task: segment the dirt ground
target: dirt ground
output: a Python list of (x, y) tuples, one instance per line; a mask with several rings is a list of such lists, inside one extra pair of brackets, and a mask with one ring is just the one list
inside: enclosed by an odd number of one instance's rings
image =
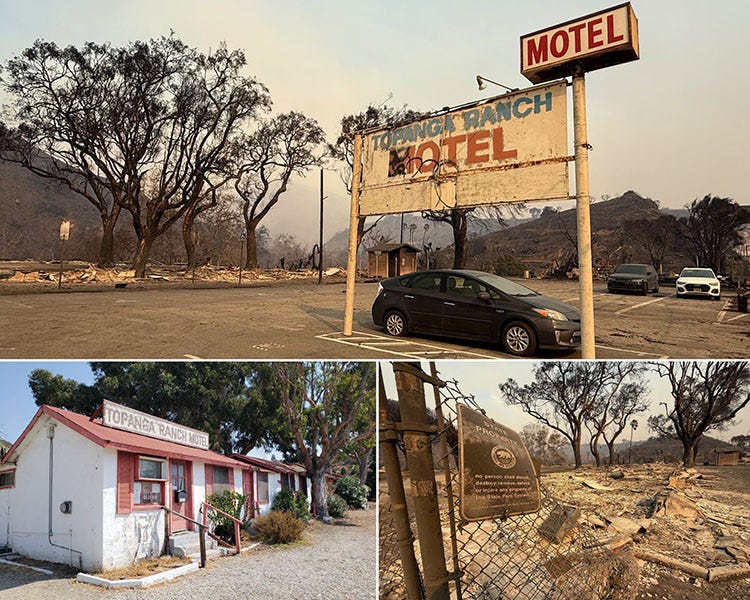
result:
[[(0, 358), (179, 358), (237, 359), (318, 358), (356, 358), (389, 359), (395, 355), (410, 358), (508, 358), (497, 344), (474, 343), (424, 336), (393, 340), (372, 323), (369, 309), (378, 289), (376, 281), (358, 280), (355, 291), (354, 326), (356, 337), (342, 336), (346, 279), (340, 270), (332, 268), (317, 286), (317, 272), (245, 271), (240, 286), (238, 270), (208, 267), (187, 273), (179, 268), (152, 269), (148, 279), (136, 280), (128, 269), (101, 271), (87, 265), (69, 263), (59, 291), (55, 264), (0, 263), (0, 327), (4, 333), (0, 345)], [(657, 295), (608, 294), (602, 282), (594, 285), (597, 358), (744, 358), (750, 356), (750, 314), (737, 312), (735, 298), (729, 291), (721, 301), (675, 298), (672, 288), (664, 287)], [(523, 280), (524, 285), (574, 305), (578, 305), (578, 283), (570, 280)], [(581, 352), (545, 352), (540, 358), (577, 358)]]
[[(616, 598), (679, 600), (735, 600), (750, 598), (750, 570), (746, 570), (750, 553), (750, 465), (735, 467), (700, 467), (694, 470), (685, 470), (669, 464), (659, 463), (648, 465), (619, 466), (610, 470), (591, 467), (542, 474), (541, 481), (546, 495), (563, 504), (581, 509), (577, 530), (572, 536), (588, 543), (593, 539), (614, 540), (613, 556), (627, 556), (633, 565), (628, 584), (628, 593), (618, 592)], [(477, 553), (468, 565), (468, 572), (486, 557), (516, 550), (503, 548), (504, 540), (525, 539), (530, 535), (525, 527), (535, 528), (541, 518), (530, 515), (511, 525), (504, 535), (494, 536), (492, 521), (483, 521), (474, 529), (472, 523), (459, 528), (459, 547), (465, 552), (475, 546)], [(691, 570), (699, 567), (715, 575), (723, 571), (741, 572), (742, 577), (734, 580), (713, 581), (653, 560), (654, 556), (677, 561)], [(447, 520), (447, 499), (441, 494), (441, 513), (447, 562), (450, 566), (450, 531)], [(393, 553), (394, 538), (381, 530), (381, 565), (393, 565), (387, 557)], [(381, 500), (387, 504), (387, 490), (381, 473)], [(392, 597), (381, 587), (382, 598)], [(392, 572), (385, 575), (387, 582), (392, 579)], [(442, 474), (436, 472), (437, 481), (442, 481)], [(467, 534), (472, 541), (464, 546)], [(409, 494), (408, 476), (404, 484)], [(411, 498), (407, 495), (407, 505), (412, 506)]]

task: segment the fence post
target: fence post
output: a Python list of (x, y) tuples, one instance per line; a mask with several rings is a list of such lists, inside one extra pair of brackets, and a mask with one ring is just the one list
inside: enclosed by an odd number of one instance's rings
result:
[(384, 465), (395, 529), (397, 536), (399, 556), (401, 561), (408, 600), (421, 600), (423, 596), (418, 566), (415, 555), (413, 544), (414, 540), (411, 530), (398, 454), (395, 445), (398, 439), (396, 431), (392, 429), (393, 423), (388, 419), (387, 408), (387, 397), (381, 371), (379, 371), (379, 447), (381, 459)]
[(413, 501), (423, 568), (424, 584), (427, 600), (449, 600), (448, 574), (446, 566), (434, 468), (429, 432), (435, 432), (438, 427), (428, 425), (427, 419), (424, 389), (424, 383), (436, 381), (417, 366), (406, 363), (394, 363), (393, 367), (399, 398), (404, 445), (411, 483), (410, 487)]
[[(450, 461), (450, 452), (445, 431), (446, 423), (443, 415), (442, 404), (438, 382), (438, 373), (436, 368), (435, 361), (430, 361), (430, 373), (434, 381), (432, 383), (437, 425), (440, 439), (440, 449), (443, 466), (447, 494), (448, 506), (448, 513), (451, 532), (451, 550), (454, 573), (459, 574), (460, 568), (458, 560), (458, 555), (454, 498), (452, 486), (452, 479)], [(462, 598), (461, 580), (459, 576), (455, 580), (455, 586), (456, 596), (458, 600)]]

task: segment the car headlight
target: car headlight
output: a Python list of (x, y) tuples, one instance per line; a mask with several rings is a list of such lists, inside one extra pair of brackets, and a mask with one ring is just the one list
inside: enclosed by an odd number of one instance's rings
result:
[(555, 320), (562, 321), (568, 321), (567, 317), (562, 313), (558, 311), (550, 309), (544, 308), (533, 308), (533, 310), (542, 316), (548, 318)]

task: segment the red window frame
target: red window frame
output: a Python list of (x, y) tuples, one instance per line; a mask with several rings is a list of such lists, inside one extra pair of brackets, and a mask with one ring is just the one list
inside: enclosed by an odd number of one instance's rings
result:
[(0, 475), (11, 474), (12, 474), (13, 478), (13, 482), (11, 484), (7, 485), (0, 485), (0, 489), (11, 489), (15, 487), (15, 475), (16, 469), (14, 468), (12, 469), (8, 469), (1, 471), (0, 470)]

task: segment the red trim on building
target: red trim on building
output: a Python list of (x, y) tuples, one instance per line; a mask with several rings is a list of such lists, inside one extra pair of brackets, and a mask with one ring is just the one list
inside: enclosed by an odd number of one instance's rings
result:
[(118, 451), (117, 456), (117, 478), (116, 511), (117, 514), (128, 514), (132, 512), (133, 500), (133, 491), (134, 475), (133, 466), (134, 462), (132, 454), (126, 452)]
[(9, 460), (12, 455), (42, 415), (47, 415), (51, 418), (65, 425), (101, 447), (109, 447), (137, 454), (151, 455), (162, 458), (170, 458), (229, 467), (240, 467), (244, 465), (233, 459), (213, 451), (200, 449), (186, 446), (104, 426), (98, 421), (91, 421), (89, 417), (54, 407), (43, 405), (39, 409), (30, 423), (18, 439), (9, 450), (1, 464)]

